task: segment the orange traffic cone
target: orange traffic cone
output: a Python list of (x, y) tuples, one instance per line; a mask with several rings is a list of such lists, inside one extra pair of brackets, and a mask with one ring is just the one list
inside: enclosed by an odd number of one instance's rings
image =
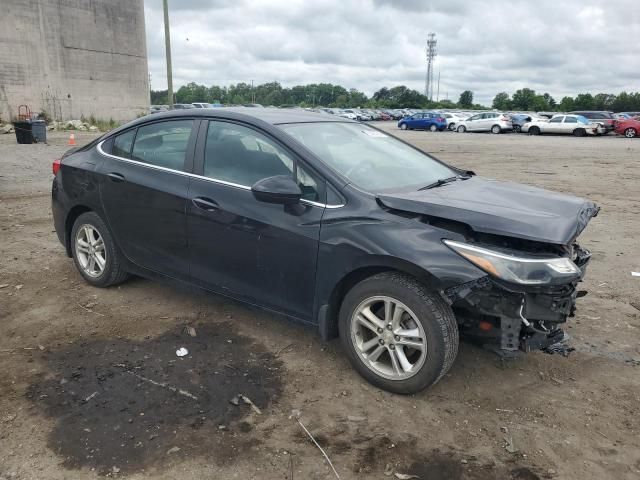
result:
[(75, 137), (74, 133), (71, 133), (69, 138), (68, 145), (71, 146), (76, 146)]

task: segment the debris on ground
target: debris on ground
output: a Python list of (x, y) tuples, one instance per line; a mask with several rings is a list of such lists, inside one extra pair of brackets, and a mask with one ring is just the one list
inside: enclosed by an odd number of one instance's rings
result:
[(182, 347), (176, 350), (176, 355), (179, 357), (183, 357), (189, 354), (189, 352), (186, 348)]
[(180, 447), (174, 446), (167, 451), (167, 455), (168, 455), (179, 452), (181, 450)]
[(241, 394), (238, 394), (231, 399), (229, 402), (235, 406), (239, 406), (241, 401), (242, 402), (247, 405), (249, 405), (256, 414), (261, 415), (262, 411), (246, 396)]
[(186, 333), (190, 336), (192, 337), (196, 337), (197, 333), (195, 328), (191, 326), (186, 326), (185, 329)]
[(341, 479), (333, 464), (324, 450), (319, 444), (313, 436), (300, 420), (298, 417), (296, 420), (316, 446), (321, 452), (336, 476), (336, 478)]
[(518, 449), (515, 447), (512, 436), (509, 431), (508, 427), (504, 426), (500, 428), (504, 434), (503, 438), (505, 442), (505, 443), (504, 447), (506, 451), (513, 454), (518, 452)]
[(416, 475), (399, 473), (395, 473), (394, 475), (396, 479), (402, 480), (419, 479), (421, 478)]

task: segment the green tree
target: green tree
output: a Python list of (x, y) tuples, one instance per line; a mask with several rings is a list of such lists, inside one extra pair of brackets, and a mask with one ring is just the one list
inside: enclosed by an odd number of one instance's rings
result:
[(589, 93), (584, 94), (578, 94), (574, 100), (574, 110), (590, 110), (594, 109), (594, 97)]
[(534, 90), (527, 88), (523, 88), (518, 90), (513, 94), (512, 101), (512, 108), (515, 110), (519, 110), (526, 111), (533, 110), (536, 94)]
[(493, 108), (499, 110), (511, 110), (511, 100), (509, 94), (505, 92), (500, 92), (494, 97), (492, 105)]
[(469, 90), (466, 90), (461, 93), (458, 103), (461, 107), (465, 108), (469, 108), (473, 106), (473, 92)]
[(573, 97), (568, 96), (564, 96), (561, 100), (560, 104), (558, 106), (558, 110), (562, 112), (568, 112), (574, 110), (574, 101)]
[(543, 93), (543, 97), (548, 106), (548, 109), (553, 110), (557, 107), (557, 103), (555, 99), (548, 93)]
[(612, 94), (599, 93), (594, 96), (593, 105), (594, 110), (611, 110), (615, 100), (616, 100), (616, 96)]

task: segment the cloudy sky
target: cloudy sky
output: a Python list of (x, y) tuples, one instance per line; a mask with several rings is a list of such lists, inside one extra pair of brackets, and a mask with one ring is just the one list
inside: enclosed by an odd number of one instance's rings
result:
[[(462, 90), (472, 89), (476, 101), (489, 104), (498, 91), (512, 92), (525, 86), (557, 97), (587, 92), (640, 91), (640, 6), (637, 0), (616, 0), (612, 2), (597, 0), (506, 0), (446, 0), (169, 0), (174, 79), (174, 88), (189, 82), (223, 85), (232, 83), (277, 81), (286, 86), (308, 83), (330, 82), (359, 89), (370, 95), (382, 86), (406, 85), (423, 92), (426, 68), (425, 49), (427, 32), (437, 33), (438, 55), (435, 65), (435, 77), (440, 72), (440, 98), (457, 99)], [(166, 89), (162, 0), (144, 0), (149, 64), (153, 89)]]

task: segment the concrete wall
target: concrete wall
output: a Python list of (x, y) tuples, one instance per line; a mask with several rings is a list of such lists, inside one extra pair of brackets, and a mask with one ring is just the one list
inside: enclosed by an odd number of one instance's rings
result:
[(98, 119), (131, 120), (149, 107), (149, 90), (143, 0), (0, 0), (0, 116), (6, 121), (17, 114), (18, 104), (28, 104), (34, 112), (47, 111), (53, 119), (64, 120), (93, 115)]

